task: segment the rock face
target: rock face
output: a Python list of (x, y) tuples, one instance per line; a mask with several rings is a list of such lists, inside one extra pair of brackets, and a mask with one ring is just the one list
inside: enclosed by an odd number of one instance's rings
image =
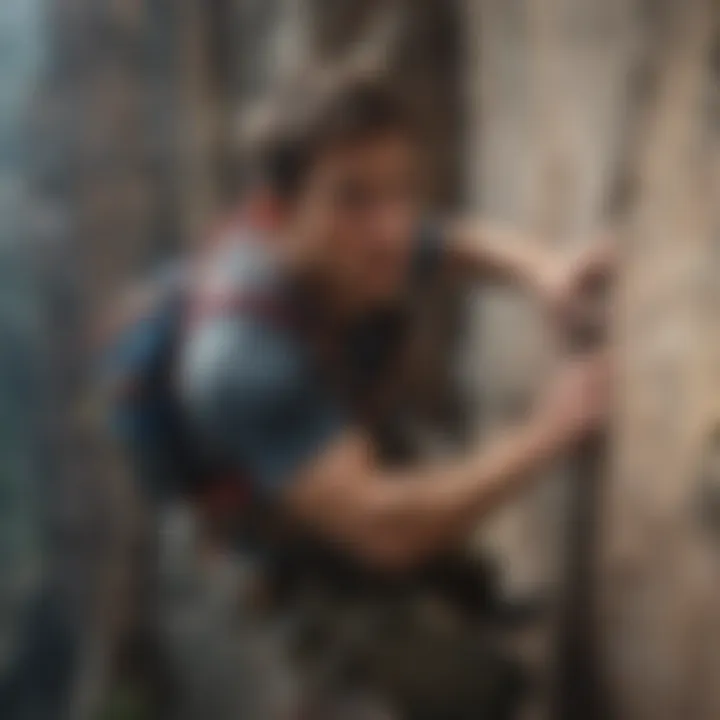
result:
[[(569, 243), (578, 242), (609, 217), (619, 221), (622, 277), (615, 307), (620, 377), (614, 451), (596, 511), (601, 517), (598, 557), (585, 559), (595, 570), (595, 600), (602, 607), (594, 629), (603, 637), (603, 662), (616, 715), (623, 718), (716, 717), (717, 693), (709, 679), (718, 673), (717, 596), (712, 535), (698, 518), (697, 508), (712, 505), (717, 469), (717, 357), (718, 201), (717, 68), (718, 6), (701, 0), (682, 5), (550, 0), (534, 3), (467, 2), (476, 47), (477, 69), (470, 75), (479, 119), (473, 189), (481, 209), (538, 230), (543, 236)], [(471, 310), (481, 343), (469, 347), (467, 358), (483, 357), (481, 381), (470, 377), (470, 387), (479, 387), (477, 419), (492, 426), (537, 372), (523, 362), (538, 362), (538, 345), (527, 330), (527, 315), (493, 298)], [(569, 518), (560, 487), (539, 490), (524, 506), (513, 508), (487, 535), (508, 558), (508, 578), (522, 588), (548, 583), (561, 592), (564, 581), (561, 528)], [(586, 712), (550, 713), (551, 717), (589, 717)], [(546, 647), (546, 662), (552, 658), (552, 643)]]
[(656, 16), (648, 108), (638, 141), (636, 201), (629, 212), (623, 256), (623, 274), (618, 303), (618, 337), (622, 356), (616, 432), (616, 456), (607, 491), (603, 589), (606, 647), (622, 718), (714, 718), (720, 710), (717, 679), (720, 642), (718, 632), (717, 527), (713, 511), (717, 474), (718, 382), (718, 261), (720, 141), (717, 52), (720, 20), (716, 3), (697, 0), (678, 7), (666, 7)]
[[(622, 154), (629, 121), (627, 102), (633, 28), (628, 3), (550, 0), (539, 2), (466, 2), (472, 64), (467, 76), (476, 133), (471, 139), (470, 189), (473, 202), (481, 214), (519, 226), (548, 245), (569, 252), (591, 239), (609, 221), (608, 206), (623, 167)], [(566, 627), (572, 618), (583, 617), (579, 625), (593, 624), (593, 594), (586, 591), (594, 558), (569, 557), (579, 540), (574, 509), (593, 502), (577, 484), (575, 460), (569, 457), (547, 480), (484, 527), (481, 536), (505, 561), (507, 590), (514, 594), (539, 593), (549, 598), (554, 611), (540, 630), (534, 657), (542, 695), (537, 711), (554, 718), (575, 717), (563, 704), (569, 687), (576, 693), (579, 677), (569, 683), (564, 674), (576, 671), (584, 658), (565, 659), (564, 654), (580, 644), (590, 654), (593, 628)], [(560, 355), (567, 352), (571, 338), (552, 338), (545, 323), (523, 301), (494, 292), (470, 300), (461, 363), (465, 397), (471, 399), (470, 420), (487, 435), (522, 416)], [(579, 588), (572, 567), (586, 572)], [(585, 471), (603, 459), (583, 459)], [(586, 709), (598, 705), (585, 696), (580, 703)]]

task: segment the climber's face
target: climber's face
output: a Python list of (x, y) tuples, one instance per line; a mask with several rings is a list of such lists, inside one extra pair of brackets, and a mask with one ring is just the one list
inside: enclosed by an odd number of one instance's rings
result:
[(302, 185), (288, 207), (288, 220), (298, 248), (315, 262), (330, 283), (341, 293), (349, 297), (351, 303), (365, 306), (381, 304), (392, 299), (402, 287), (411, 259), (413, 235), (418, 222), (421, 203), (419, 158), (414, 142), (400, 132), (385, 132), (356, 142), (327, 148), (311, 166)]

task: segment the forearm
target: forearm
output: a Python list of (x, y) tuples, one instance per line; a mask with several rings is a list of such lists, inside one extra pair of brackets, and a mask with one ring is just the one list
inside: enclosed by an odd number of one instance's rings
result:
[(488, 448), (474, 452), (462, 459), (433, 467), (378, 474), (370, 484), (365, 510), (371, 521), (366, 524), (371, 539), (382, 552), (401, 563), (416, 561), (468, 536), (479, 520), (523, 489), (535, 476), (535, 471), (539, 470), (558, 452), (560, 443), (553, 439), (538, 422), (532, 422), (523, 428), (497, 441)]
[(481, 221), (459, 221), (452, 225), (448, 232), (450, 237), (449, 250), (451, 268), (460, 274), (472, 277), (483, 277), (506, 282), (535, 291), (540, 289), (547, 274), (551, 272), (554, 264), (554, 258), (537, 240), (512, 228), (499, 224)]
[(348, 550), (374, 564), (407, 565), (424, 559), (468, 535), (478, 521), (523, 489), (549, 461), (600, 424), (606, 418), (609, 398), (607, 358), (601, 355), (573, 361), (552, 383), (526, 425), (457, 460), (399, 470), (388, 470), (379, 466), (371, 443), (363, 433), (349, 431), (340, 436), (300, 473), (285, 490), (283, 497), (286, 509), (315, 532), (346, 546)]

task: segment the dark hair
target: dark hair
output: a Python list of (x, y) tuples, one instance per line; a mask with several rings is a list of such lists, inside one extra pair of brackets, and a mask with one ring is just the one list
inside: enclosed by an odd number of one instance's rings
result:
[(249, 167), (251, 181), (260, 181), (282, 196), (290, 196), (298, 190), (312, 165), (320, 154), (336, 147), (359, 142), (387, 133), (395, 132), (414, 140), (419, 131), (412, 113), (404, 97), (377, 73), (366, 71), (347, 73), (323, 73), (308, 74), (281, 88), (264, 108), (255, 125), (245, 137), (245, 161)]

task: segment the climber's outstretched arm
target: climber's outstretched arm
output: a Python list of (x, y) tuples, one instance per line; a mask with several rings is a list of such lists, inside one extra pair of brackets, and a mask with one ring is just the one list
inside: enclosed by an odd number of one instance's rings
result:
[(607, 276), (613, 270), (615, 258), (613, 243), (610, 236), (606, 235), (583, 245), (580, 251), (564, 252), (549, 250), (538, 239), (501, 224), (471, 220), (461, 220), (448, 222), (444, 232), (447, 242), (447, 260), (451, 269), (466, 278), (487, 278), (510, 282), (532, 293), (552, 312), (562, 314), (574, 303), (590, 279)]

